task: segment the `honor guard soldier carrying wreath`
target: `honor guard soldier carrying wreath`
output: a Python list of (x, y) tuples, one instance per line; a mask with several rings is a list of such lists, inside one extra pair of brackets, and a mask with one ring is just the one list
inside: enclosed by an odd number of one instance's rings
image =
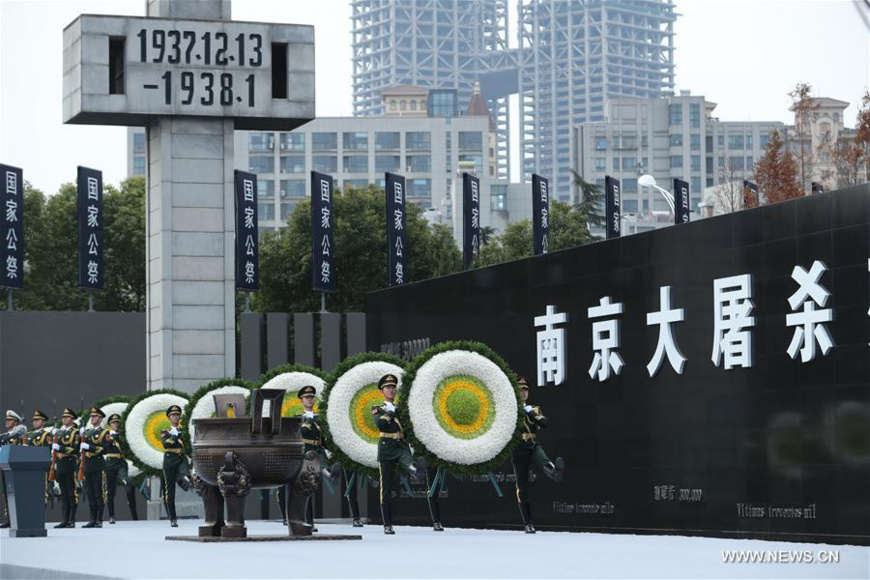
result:
[(110, 524), (116, 524), (115, 516), (114, 501), (118, 484), (125, 486), (127, 499), (131, 512), (136, 520), (135, 488), (127, 486), (128, 470), (128, 465), (123, 453), (120, 430), (121, 418), (120, 414), (111, 414), (108, 419), (109, 432), (107, 438), (109, 442), (109, 449), (104, 456), (106, 464), (106, 478), (107, 504)]
[(82, 528), (101, 528), (104, 508), (103, 491), (106, 466), (104, 456), (110, 449), (110, 443), (108, 439), (109, 430), (101, 426), (102, 421), (105, 417), (105, 413), (97, 407), (92, 407), (89, 415), (90, 424), (82, 430), (81, 447), (83, 465), (79, 471), (83, 474), (85, 491), (89, 506), (90, 514), (90, 521)]
[(64, 407), (62, 415), (62, 425), (55, 433), (52, 445), (52, 467), (49, 471), (49, 480), (54, 475), (60, 489), (62, 502), (62, 518), (60, 523), (53, 527), (57, 528), (74, 528), (78, 501), (78, 494), (76, 482), (76, 474), (78, 470), (77, 458), (79, 453), (80, 433), (74, 422), (77, 417), (76, 413), (68, 407)]
[[(22, 418), (19, 414), (9, 409), (6, 414), (6, 431), (0, 437), (0, 446), (7, 445), (19, 445), (23, 443), (23, 439), (26, 434), (26, 428), (21, 424)], [(0, 485), (2, 485), (3, 515), (4, 521), (0, 524), (0, 528), (6, 528), (10, 527), (10, 523), (8, 507), (8, 502), (5, 479), (1, 470), (0, 472)]]
[(164, 446), (163, 469), (163, 498), (167, 513), (172, 527), (178, 527), (175, 501), (175, 489), (176, 483), (186, 491), (189, 489), (188, 475), (189, 471), (187, 457), (185, 453), (181, 427), (179, 426), (182, 410), (179, 405), (172, 405), (165, 411), (171, 425), (170, 429), (161, 430), (161, 440)]
[(555, 481), (561, 481), (563, 475), (564, 461), (560, 456), (556, 459), (555, 463), (551, 461), (540, 444), (537, 440), (537, 432), (548, 425), (548, 420), (538, 406), (533, 406), (528, 403), (529, 389), (525, 378), (520, 377), (519, 381), (521, 397), (525, 414), (523, 427), (522, 440), (512, 452), (511, 458), (516, 478), (517, 496), (518, 503), (526, 533), (535, 533), (535, 529), (532, 523), (531, 509), (528, 490), (530, 468), (534, 466), (541, 466), (545, 474)]
[(398, 386), (398, 378), (392, 374), (386, 374), (379, 380), (378, 387), (384, 397), (384, 403), (379, 406), (373, 406), (371, 410), (380, 433), (377, 456), (380, 476), (380, 503), (385, 534), (391, 535), (395, 533), (392, 526), (391, 507), (391, 497), (394, 493), (394, 484), (396, 465), (399, 464), (410, 473), (415, 480), (420, 479), (419, 471), (415, 464), (409, 445), (405, 440), (402, 426), (399, 421), (395, 398)]
[[(316, 390), (314, 386), (307, 385), (297, 390), (297, 396), (301, 401), (304, 411), (296, 417), (302, 419), (300, 430), (305, 452), (314, 451), (320, 458), (322, 475), (330, 480), (334, 486), (338, 484), (341, 473), (341, 465), (337, 463), (327, 470), (328, 457), (323, 444), (322, 432), (320, 424), (320, 416), (313, 411), (316, 397)], [(314, 526), (314, 495), (310, 494), (306, 503), (305, 522), (312, 527), (313, 532), (318, 531)], [(278, 499), (282, 514), (285, 520), (288, 495), (291, 491), (290, 485), (286, 485), (279, 489)]]

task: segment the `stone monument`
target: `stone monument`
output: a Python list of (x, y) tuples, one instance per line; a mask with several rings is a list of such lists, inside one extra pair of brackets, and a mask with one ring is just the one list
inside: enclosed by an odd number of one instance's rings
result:
[(146, 0), (147, 17), (81, 15), (64, 29), (63, 116), (65, 123), (147, 127), (147, 389), (173, 388), (189, 392), (218, 377), (235, 376), (234, 158), (233, 133), (235, 129), (292, 130), (314, 118), (314, 33), (313, 26), (230, 21), (231, 0)]

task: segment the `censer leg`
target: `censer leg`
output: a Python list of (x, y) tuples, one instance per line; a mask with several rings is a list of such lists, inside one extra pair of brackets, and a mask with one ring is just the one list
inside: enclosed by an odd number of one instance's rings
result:
[(228, 538), (246, 538), (246, 530), (244, 518), (246, 499), (251, 487), (251, 475), (249, 470), (236, 456), (234, 452), (228, 452), (225, 457), (225, 462), (218, 472), (218, 485), (227, 509), (227, 523), (221, 530), (221, 537)]
[(199, 527), (198, 533), (199, 537), (217, 537), (221, 536), (221, 529), (226, 525), (223, 518), (224, 510), (224, 500), (222, 495), (217, 486), (211, 486), (207, 484), (194, 472), (191, 478), (196, 493), (202, 498), (205, 515), (205, 520), (204, 525)]

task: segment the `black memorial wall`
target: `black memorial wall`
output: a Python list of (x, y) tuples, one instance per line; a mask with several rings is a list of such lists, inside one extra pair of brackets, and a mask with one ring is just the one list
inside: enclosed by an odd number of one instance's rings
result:
[[(483, 341), (532, 385), (530, 401), (541, 406), (552, 424), (539, 438), (550, 457), (563, 456), (568, 464), (564, 481), (557, 484), (539, 474), (531, 490), (535, 523), (544, 528), (737, 536), (870, 544), (870, 245), (870, 187), (862, 186), (621, 238), (369, 294), (366, 298), (368, 349), (402, 352), (404, 346), (460, 339)], [(509, 462), (494, 473), (504, 495), (499, 498), (487, 478), (450, 479), (441, 510), (446, 526), (504, 527), (520, 524)], [(564, 329), (564, 380), (538, 386), (537, 340), (544, 327), (535, 327), (535, 318), (547, 315), (548, 305), (569, 318), (554, 329)], [(647, 324), (647, 315), (662, 310), (662, 287), (670, 287), (670, 310), (683, 309), (683, 320), (669, 324), (677, 351), (667, 354), (653, 378), (647, 368), (659, 343), (661, 326)], [(393, 503), (399, 523), (428, 523), (425, 499), (411, 499)], [(593, 323), (618, 319), (618, 347), (602, 351), (612, 333), (602, 332), (598, 351), (593, 349)], [(590, 318), (605, 297), (622, 306), (620, 314)], [(591, 377), (595, 351), (614, 363), (604, 381), (599, 367)], [(806, 318), (824, 319), (828, 309), (834, 320), (805, 327)], [(816, 348), (814, 359), (802, 361), (807, 343)], [(543, 379), (558, 379), (553, 358)], [(716, 335), (721, 348), (718, 367), (713, 361)], [(807, 332), (789, 355), (798, 328)], [(723, 280), (721, 291), (714, 299), (714, 280)], [(800, 326), (787, 315), (805, 313)], [(682, 375), (677, 373), (680, 356), (685, 358)], [(833, 343), (824, 355), (826, 335)]]

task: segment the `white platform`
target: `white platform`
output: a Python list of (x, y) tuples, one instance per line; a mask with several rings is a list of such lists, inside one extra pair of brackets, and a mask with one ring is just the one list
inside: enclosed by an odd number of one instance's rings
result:
[[(108, 577), (129, 579), (212, 578), (256, 579), (283, 578), (517, 578), (530, 579), (563, 578), (870, 578), (870, 548), (862, 547), (667, 536), (644, 536), (540, 532), (534, 535), (505, 531), (448, 529), (445, 533), (433, 533), (429, 528), (398, 527), (396, 536), (384, 536), (379, 525), (362, 527), (363, 541), (227, 543), (206, 544), (163, 540), (166, 535), (195, 535), (198, 521), (183, 520), (178, 528), (171, 528), (166, 521), (121, 522), (98, 529), (49, 530), (49, 538), (10, 539), (5, 529), (0, 536), (0, 561), (3, 579), (30, 578)], [(840, 563), (817, 563), (723, 564), (722, 550), (801, 551), (839, 551)], [(249, 534), (277, 534), (284, 530), (278, 522), (249, 521)], [(358, 533), (348, 525), (319, 524), (322, 533)]]

